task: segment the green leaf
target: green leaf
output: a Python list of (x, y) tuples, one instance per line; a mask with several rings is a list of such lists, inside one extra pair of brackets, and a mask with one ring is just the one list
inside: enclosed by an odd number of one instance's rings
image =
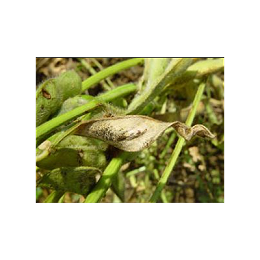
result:
[[(136, 114), (140, 113), (147, 104), (151, 101), (169, 84), (174, 82), (176, 78), (186, 71), (186, 69), (197, 59), (187, 58), (177, 58), (171, 60), (167, 67), (166, 65), (168, 61), (163, 59), (159, 59), (158, 61), (155, 61), (155, 65), (150, 67), (151, 72), (146, 72), (145, 77), (144, 88), (143, 86), (132, 101), (128, 108), (128, 114)], [(153, 73), (154, 69), (156, 72), (154, 77)]]

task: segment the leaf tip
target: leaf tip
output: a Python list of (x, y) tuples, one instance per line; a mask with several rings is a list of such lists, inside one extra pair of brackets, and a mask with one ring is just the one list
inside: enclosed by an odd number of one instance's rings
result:
[(212, 139), (216, 136), (212, 134), (209, 129), (204, 126), (205, 125), (198, 124), (191, 127), (186, 126), (185, 124), (177, 121), (172, 124), (173, 128), (176, 130), (179, 135), (183, 137), (186, 141), (190, 141), (196, 135), (204, 138), (208, 138)]

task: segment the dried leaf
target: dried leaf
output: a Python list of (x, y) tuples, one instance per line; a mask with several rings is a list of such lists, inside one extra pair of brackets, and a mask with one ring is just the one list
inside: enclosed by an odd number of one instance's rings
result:
[(205, 137), (214, 138), (214, 136), (204, 125), (194, 125), (193, 127), (189, 127), (179, 121), (171, 122), (162, 122), (146, 116), (138, 115), (130, 115), (126, 116), (121, 116), (117, 117), (96, 119), (84, 122), (83, 121), (73, 134), (92, 137), (102, 140), (113, 146), (125, 151), (132, 152), (136, 152), (148, 147), (160, 136), (162, 135), (165, 130), (171, 126), (176, 130), (178, 134), (185, 138), (188, 142), (194, 135)]

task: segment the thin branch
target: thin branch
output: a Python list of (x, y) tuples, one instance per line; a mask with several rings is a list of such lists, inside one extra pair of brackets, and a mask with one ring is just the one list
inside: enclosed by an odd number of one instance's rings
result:
[(116, 64), (105, 69), (90, 77), (83, 82), (82, 83), (82, 92), (83, 92), (88, 89), (92, 86), (98, 83), (102, 80), (125, 69), (127, 69), (138, 64), (143, 63), (144, 59), (145, 58), (133, 58), (135, 59), (130, 59)]
[[(153, 194), (150, 200), (150, 202), (156, 202), (159, 198), (162, 190), (166, 184), (169, 177), (177, 161), (179, 155), (185, 142), (185, 140), (183, 137), (179, 137), (178, 141), (174, 150), (170, 158), (170, 160), (165, 169), (161, 177)], [(192, 108), (189, 113), (186, 123), (187, 126), (191, 126), (193, 121), (200, 101), (205, 87), (205, 83), (201, 83), (199, 86), (193, 102)]]
[[(95, 69), (84, 59), (80, 58), (78, 58), (78, 59), (81, 63), (92, 75), (96, 75), (97, 73)], [(108, 91), (109, 90), (111, 89), (109, 85), (103, 80), (101, 81), (100, 82), (100, 83), (103, 87), (103, 89)]]

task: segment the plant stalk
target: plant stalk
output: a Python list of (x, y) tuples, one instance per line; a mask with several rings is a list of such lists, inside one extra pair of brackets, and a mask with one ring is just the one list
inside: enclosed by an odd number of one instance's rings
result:
[[(155, 203), (159, 198), (162, 190), (166, 184), (169, 177), (176, 163), (185, 141), (183, 137), (179, 137), (178, 141), (174, 150), (170, 158), (170, 160), (165, 169), (160, 179), (152, 196), (150, 200), (150, 202)], [(190, 111), (187, 119), (185, 123), (186, 123), (187, 126), (191, 126), (195, 116), (198, 106), (199, 103), (202, 97), (203, 92), (205, 88), (205, 83), (201, 83), (198, 88), (197, 92), (194, 99), (192, 107)]]
[(126, 152), (125, 154), (124, 152), (119, 155), (119, 156), (112, 159), (106, 168), (103, 174), (94, 188), (84, 201), (86, 203), (95, 203), (100, 201), (105, 194), (109, 187), (111, 186), (113, 177), (117, 174), (121, 167), (124, 161)]
[(121, 62), (120, 62), (105, 69), (99, 72), (82, 82), (82, 92), (86, 91), (88, 89), (92, 86), (98, 83), (107, 77), (108, 77), (117, 73), (125, 69), (127, 69), (138, 64), (143, 63), (144, 59), (145, 58), (134, 58)]

